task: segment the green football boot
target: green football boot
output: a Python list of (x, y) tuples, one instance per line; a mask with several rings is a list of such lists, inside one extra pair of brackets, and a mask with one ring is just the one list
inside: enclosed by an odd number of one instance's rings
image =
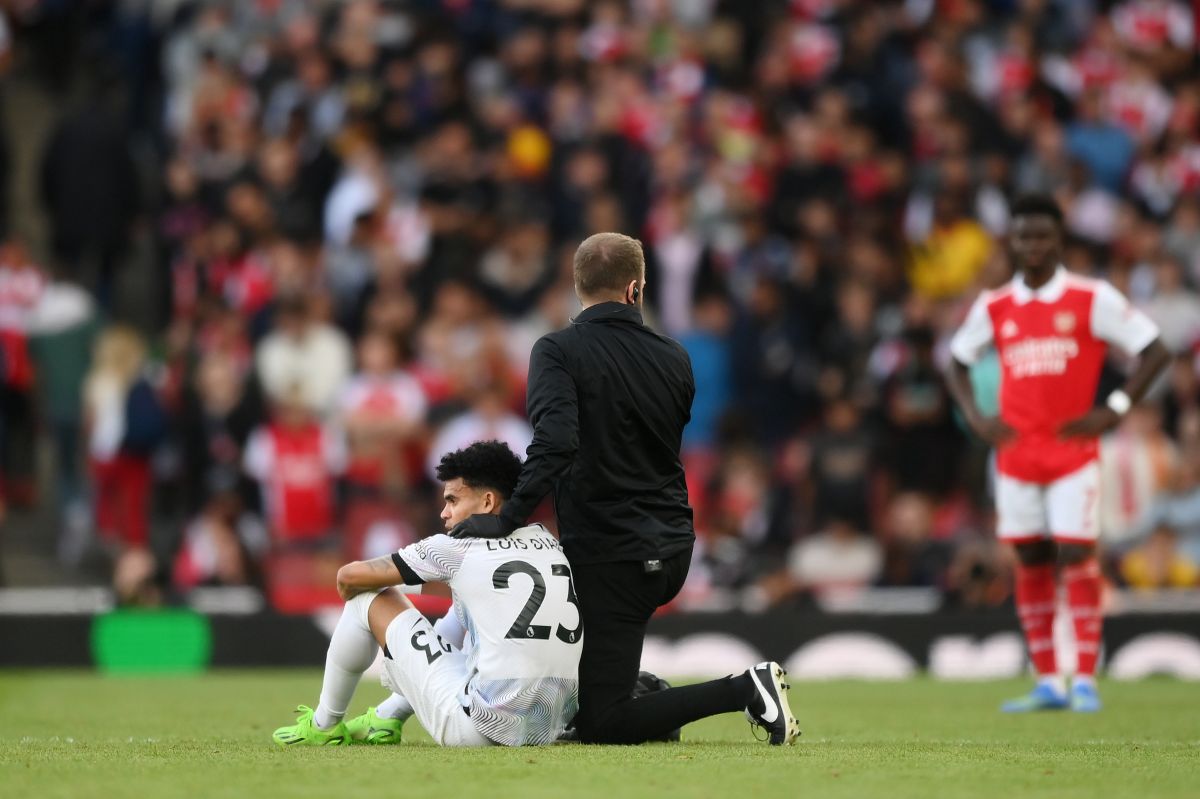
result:
[(328, 730), (322, 730), (314, 723), (314, 710), (310, 707), (301, 705), (296, 708), (299, 715), (295, 724), (277, 729), (273, 734), (273, 741), (282, 746), (300, 745), (321, 746), (338, 746), (348, 744), (350, 739), (345, 722), (341, 721)]
[(378, 745), (401, 743), (402, 729), (404, 721), (399, 719), (383, 718), (377, 715), (375, 707), (369, 707), (366, 712), (344, 723), (351, 743), (362, 743)]

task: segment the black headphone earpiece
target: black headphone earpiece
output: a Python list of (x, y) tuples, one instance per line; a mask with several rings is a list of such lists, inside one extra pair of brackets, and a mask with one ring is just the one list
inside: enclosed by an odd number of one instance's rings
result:
[(636, 286), (632, 289), (632, 297), (635, 304), (639, 300), (640, 294), (640, 288)]

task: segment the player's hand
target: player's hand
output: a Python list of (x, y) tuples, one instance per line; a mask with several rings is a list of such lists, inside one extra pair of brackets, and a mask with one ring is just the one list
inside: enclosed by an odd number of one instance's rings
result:
[(1068, 438), (1078, 437), (1093, 438), (1099, 436), (1117, 426), (1121, 417), (1114, 411), (1106, 406), (1093, 409), (1083, 416), (1064, 424), (1059, 430), (1059, 435)]
[(450, 536), (456, 538), (502, 538), (510, 534), (513, 529), (510, 525), (502, 516), (494, 514), (474, 514), (454, 527), (450, 532)]
[(980, 415), (968, 419), (970, 426), (979, 437), (993, 446), (999, 446), (1015, 436), (1015, 431), (998, 416), (985, 417)]

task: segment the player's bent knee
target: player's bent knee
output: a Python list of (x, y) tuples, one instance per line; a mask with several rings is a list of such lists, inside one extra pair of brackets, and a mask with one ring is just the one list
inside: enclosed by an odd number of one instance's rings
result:
[(344, 612), (351, 615), (361, 624), (364, 629), (370, 629), (369, 620), (369, 609), (375, 598), (379, 592), (373, 591), (367, 591), (356, 595), (346, 601), (344, 608)]

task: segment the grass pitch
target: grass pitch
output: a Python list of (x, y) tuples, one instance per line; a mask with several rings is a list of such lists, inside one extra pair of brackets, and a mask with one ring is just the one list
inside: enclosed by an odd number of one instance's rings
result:
[[(321, 679), (318, 671), (223, 671), (196, 677), (103, 677), (81, 672), (0, 672), (0, 786), (5, 797), (403, 797), (637, 798), (686, 797), (922, 797), (1138, 797), (1144, 799), (1200, 796), (1200, 687), (1178, 682), (1108, 683), (1101, 687), (1106, 709), (1096, 716), (1057, 714), (1006, 717), (995, 710), (999, 701), (1027, 689), (1027, 683), (799, 683), (792, 689), (792, 704), (806, 733), (795, 748), (774, 748), (755, 742), (744, 719), (732, 714), (686, 727), (684, 743), (620, 747), (557, 746), (519, 749), (449, 750), (434, 747), (414, 719), (407, 724), (402, 747), (278, 748), (269, 740), (273, 728), (290, 722), (296, 703), (316, 704)], [(383, 697), (381, 689), (364, 681), (351, 708), (352, 715)]]

